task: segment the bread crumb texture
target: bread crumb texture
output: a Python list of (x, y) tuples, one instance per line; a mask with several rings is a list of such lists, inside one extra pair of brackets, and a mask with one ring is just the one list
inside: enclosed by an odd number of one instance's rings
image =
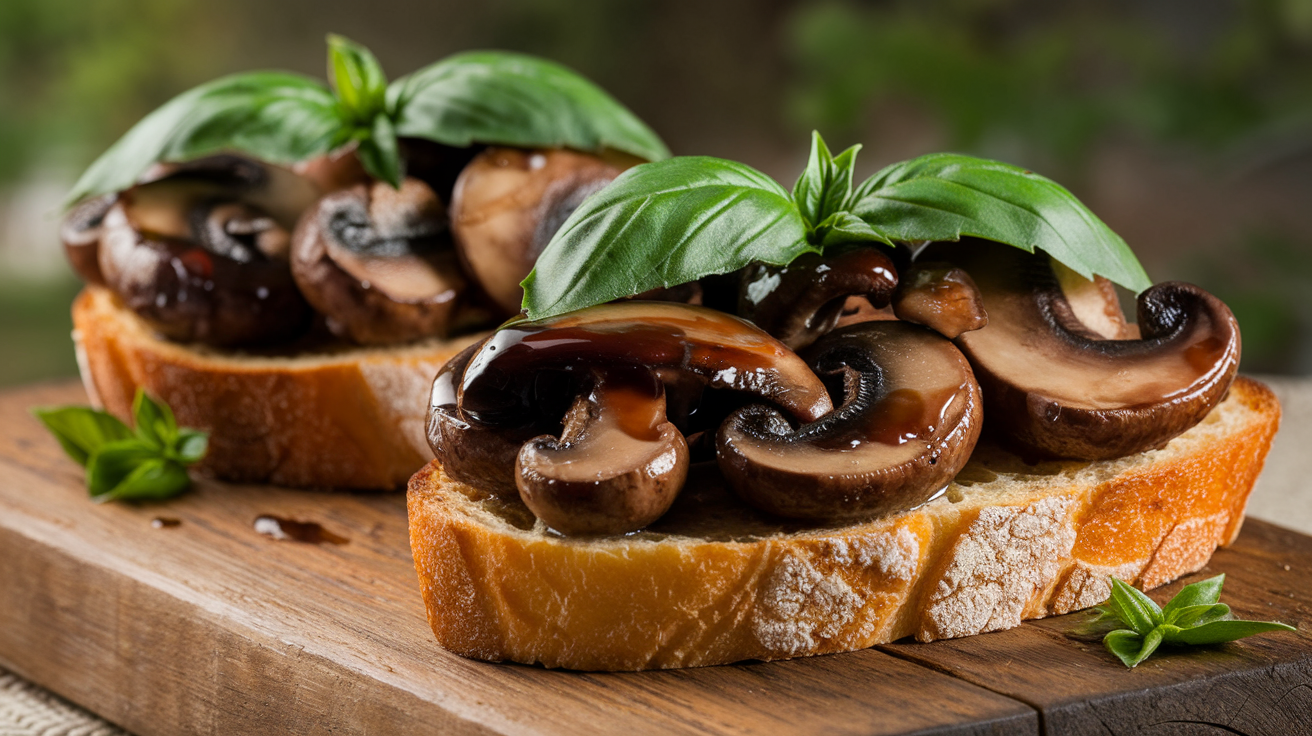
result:
[(1217, 545), (1230, 543), (1238, 532), (1246, 501), (1278, 424), (1280, 407), (1266, 386), (1242, 377), (1208, 419), (1161, 449), (1113, 461), (1028, 463), (996, 447), (980, 446), (967, 467), (940, 497), (915, 510), (861, 524), (829, 528), (800, 526), (757, 514), (726, 492), (714, 467), (694, 466), (684, 491), (666, 516), (642, 532), (617, 537), (565, 538), (544, 527), (515, 499), (500, 499), (446, 477), (435, 461), (411, 478), (408, 501), (412, 550), (431, 626), (440, 645), (465, 656), (585, 670), (632, 670), (709, 665), (751, 659), (768, 660), (859, 649), (911, 636), (925, 642), (1009, 628), (1029, 619), (1081, 609), (1106, 600), (1111, 574), (1148, 589), (1205, 566)]
[(210, 450), (200, 469), (221, 479), (239, 482), (262, 482), (295, 487), (393, 490), (401, 485), (432, 456), (425, 439), (424, 425), (432, 379), (444, 362), (478, 336), (449, 341), (434, 340), (392, 347), (362, 348), (327, 341), (287, 354), (222, 351), (200, 345), (182, 345), (162, 339), (106, 289), (88, 286), (73, 303), (74, 339), (84, 383), (92, 400), (126, 421), (138, 386), (170, 405), (182, 425), (210, 431)]

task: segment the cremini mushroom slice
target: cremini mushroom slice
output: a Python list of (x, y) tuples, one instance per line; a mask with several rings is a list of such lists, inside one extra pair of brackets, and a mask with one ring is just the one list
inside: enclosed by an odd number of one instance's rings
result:
[(1089, 460), (1116, 458), (1162, 446), (1197, 423), (1224, 397), (1236, 373), (1241, 352), (1238, 325), (1226, 304), (1196, 286), (1177, 282), (1158, 284), (1138, 296), (1138, 327), (1142, 339), (1105, 339), (1108, 332), (1133, 335), (1131, 328), (1117, 325), (1108, 290), (1081, 278), (1074, 286), (1094, 292), (1084, 312), (1099, 315), (1098, 327), (1081, 322), (1047, 256), (991, 243), (972, 242), (941, 249), (938, 255), (967, 270), (975, 280), (989, 316), (988, 327), (961, 335), (956, 341), (973, 366), (984, 393), (989, 431), (1028, 455)]
[(70, 263), (83, 281), (90, 284), (103, 285), (104, 281), (98, 262), (99, 245), (105, 216), (117, 201), (117, 194), (108, 194), (81, 202), (64, 217), (60, 227), (60, 238)]
[(527, 441), (518, 454), (515, 470), (519, 495), (534, 515), (548, 526), (564, 534), (621, 534), (641, 529), (664, 515), (682, 488), (689, 466), (689, 447), (682, 434), (665, 416), (664, 386), (650, 370), (629, 368), (599, 371), (591, 391), (578, 397), (566, 415), (561, 436), (543, 435)]
[(835, 329), (802, 353), (816, 372), (832, 381), (843, 402), (830, 414), (796, 428), (774, 408), (757, 404), (743, 407), (722, 423), (717, 438), (718, 463), (728, 483), (745, 502), (761, 510), (787, 518), (825, 522), (861, 519), (914, 508), (936, 496), (966, 463), (979, 437), (982, 415), (980, 392), (967, 361), (949, 340), (925, 328), (898, 321), (873, 321)]
[[(606, 443), (619, 437), (609, 431), (620, 421), (626, 428), (650, 419), (664, 432), (666, 388), (682, 392), (709, 387), (772, 401), (796, 421), (811, 422), (833, 409), (826, 387), (796, 354), (751, 324), (721, 312), (677, 303), (628, 301), (594, 307), (540, 321), (512, 323), (450, 362), (436, 378), (428, 425), (430, 445), (449, 476), (503, 495), (523, 490), (514, 461), (525, 441), (545, 433), (562, 437), (553, 445), (543, 440), (538, 449), (560, 451), (576, 445), (593, 449), (568, 454), (572, 463), (582, 463), (582, 456), (597, 453), (598, 462), (605, 463)], [(614, 454), (640, 463), (632, 467), (616, 468), (608, 477), (623, 478), (645, 466), (647, 473), (670, 457), (687, 456), (684, 450), (653, 454), (637, 451)], [(666, 387), (640, 402), (641, 391), (613, 389), (609, 386), (651, 386), (651, 382)], [(531, 474), (546, 466), (536, 462), (519, 468)], [(561, 435), (562, 416), (574, 417)], [(649, 376), (647, 385), (631, 377), (635, 374)], [(650, 438), (634, 429), (633, 436)], [(542, 459), (541, 452), (527, 457)]]
[(307, 327), (313, 314), (293, 283), (287, 259), (289, 234), (299, 214), (318, 192), (311, 183), (288, 171), (230, 155), (161, 168), (162, 178), (124, 190), (102, 218), (97, 261), (105, 282), (127, 305), (168, 338), (224, 346), (267, 344), (293, 338)]
[(385, 182), (362, 183), (322, 197), (302, 219), (293, 237), (292, 271), (300, 288), (312, 305), (326, 317), (330, 331), (360, 344), (384, 344), (447, 335), (458, 328), (487, 317), (469, 306), (468, 284), (451, 243), (445, 207), (430, 187), (419, 179), (407, 177), (398, 190)]
[(807, 254), (782, 267), (756, 265), (748, 268), (742, 279), (737, 312), (794, 350), (807, 346), (833, 328), (842, 317), (846, 301), (853, 296), (864, 297), (875, 309), (886, 306), (898, 282), (898, 275), (889, 257), (873, 246), (855, 246), (824, 255)]
[(928, 327), (951, 339), (958, 337), (962, 333), (982, 328), (988, 321), (979, 293), (972, 279), (965, 271), (950, 264), (932, 263), (913, 263), (902, 269), (898, 286), (892, 300), (892, 307), (897, 318)]
[(464, 168), (455, 184), (451, 202), (451, 219), (456, 247), (467, 270), (507, 316), (519, 313), (523, 294), (518, 284), (530, 273), (538, 257), (558, 229), (586, 197), (606, 186), (621, 173), (627, 162), (618, 164), (592, 155), (561, 149), (528, 150), (493, 146), (482, 151)]

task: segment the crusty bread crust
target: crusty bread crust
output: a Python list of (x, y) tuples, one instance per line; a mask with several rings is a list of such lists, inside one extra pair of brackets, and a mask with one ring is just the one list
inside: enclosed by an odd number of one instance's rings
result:
[(926, 641), (1010, 628), (1027, 619), (1074, 611), (1106, 600), (1110, 574), (1149, 589), (1204, 566), (1217, 546), (1230, 543), (1239, 531), (1246, 501), (1278, 425), (1280, 408), (1272, 392), (1258, 382), (1239, 377), (1227, 398), (1203, 422), (1158, 450), (1112, 461), (1027, 463), (997, 448), (983, 445), (943, 495), (918, 509), (867, 523), (830, 528), (787, 526), (753, 512), (728, 495), (713, 466), (694, 473), (672, 511), (646, 531), (621, 537), (563, 538), (538, 524), (521, 504), (498, 499), (447, 477), (435, 461), (410, 481), (408, 503), (412, 550), (431, 626), (440, 644), (465, 656), (587, 670), (631, 670), (708, 665), (750, 659), (766, 660), (854, 650), (910, 636)]
[(446, 360), (480, 336), (470, 336), (450, 341), (436, 340), (390, 348), (361, 348), (338, 344), (291, 356), (266, 356), (174, 343), (161, 338), (105, 288), (88, 286), (73, 303), (74, 339), (83, 380), (93, 403), (126, 420), (137, 386), (171, 405), (180, 424), (210, 431), (210, 451), (199, 469), (220, 478), (240, 482), (265, 482), (292, 487), (392, 490), (400, 486), (432, 456), (426, 442), (424, 424), (432, 379)]

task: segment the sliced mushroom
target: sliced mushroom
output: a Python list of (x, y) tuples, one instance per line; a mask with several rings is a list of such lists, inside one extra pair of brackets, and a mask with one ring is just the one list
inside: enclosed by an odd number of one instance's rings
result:
[(1045, 254), (1031, 255), (1007, 246), (973, 242), (945, 249), (939, 253), (969, 272), (978, 286), (990, 319), (987, 328), (961, 335), (956, 341), (970, 361), (985, 393), (987, 430), (1028, 455), (1092, 460), (1114, 458), (1160, 447), (1198, 422), (1225, 396), (1237, 370), (1241, 341), (1237, 324), (1226, 304), (1196, 286), (1175, 282), (1156, 285), (1138, 296), (1138, 326), (1143, 339), (1105, 339), (1103, 332), (1131, 333), (1106, 315), (1111, 303), (1105, 294), (1090, 301), (1104, 304), (1102, 327), (1094, 329), (1080, 321)]
[(331, 332), (361, 344), (383, 344), (445, 335), (487, 317), (468, 304), (468, 285), (451, 244), (445, 207), (427, 183), (407, 177), (398, 190), (383, 182), (359, 185), (322, 197), (302, 219), (293, 237), (292, 271), (300, 288), (312, 305), (325, 316)]
[(964, 357), (948, 340), (924, 328), (899, 321), (873, 321), (836, 329), (803, 353), (814, 370), (834, 382), (843, 401), (832, 413), (795, 429), (778, 411), (764, 405), (749, 405), (732, 414), (721, 426), (717, 438), (718, 463), (729, 485), (750, 505), (778, 516), (820, 522), (851, 521), (910, 509), (925, 503), (945, 487), (967, 461), (979, 436), (982, 418), (980, 390)]
[[(825, 387), (796, 354), (748, 323), (717, 311), (672, 303), (631, 301), (599, 306), (545, 320), (511, 324), (449, 363), (436, 379), (429, 419), (429, 443), (449, 476), (505, 495), (543, 484), (533, 473), (546, 477), (545, 450), (563, 451), (574, 466), (621, 486), (645, 472), (648, 476), (673, 456), (686, 456), (686, 444), (667, 437), (664, 391), (633, 391), (632, 386), (662, 385), (683, 393), (690, 385), (740, 392), (773, 402), (798, 421), (813, 421), (833, 408)], [(617, 425), (645, 443), (657, 435), (635, 428), (653, 421), (663, 450), (656, 453), (654, 445), (628, 445), (629, 451), (605, 450)], [(538, 440), (537, 449), (524, 456), (519, 446), (535, 435), (557, 432), (566, 413), (571, 416), (559, 441)], [(515, 467), (515, 457), (533, 462)], [(672, 479), (656, 484), (663, 488), (674, 486)], [(578, 404), (574, 398), (580, 394), (592, 397)], [(631, 377), (636, 374), (647, 376), (645, 384)], [(684, 447), (676, 453), (670, 442)], [(627, 377), (615, 385), (616, 376)]]
[(60, 226), (60, 236), (67, 258), (75, 271), (84, 282), (103, 286), (104, 280), (98, 261), (99, 245), (105, 216), (117, 201), (117, 194), (108, 194), (81, 202), (66, 215)]
[(529, 150), (495, 147), (484, 149), (464, 168), (455, 184), (451, 202), (452, 225), (456, 246), (466, 268), (506, 316), (519, 313), (523, 293), (518, 285), (529, 273), (552, 236), (586, 197), (603, 188), (624, 170), (619, 165), (595, 156), (562, 149)]
[(690, 450), (682, 434), (666, 419), (663, 384), (651, 373), (642, 369), (601, 371), (590, 393), (578, 397), (566, 416), (560, 438), (546, 434), (527, 441), (518, 454), (515, 470), (520, 497), (536, 517), (555, 530), (567, 534), (620, 534), (643, 528), (662, 516), (670, 507), (686, 480)]
[(753, 322), (791, 348), (800, 349), (834, 328), (843, 314), (846, 301), (850, 296), (862, 296), (875, 308), (887, 306), (899, 277), (890, 259), (878, 249), (867, 246), (857, 246), (829, 255), (807, 254), (782, 267), (756, 265), (748, 268), (742, 279), (737, 313)]
[(315, 187), (291, 172), (226, 155), (174, 167), (166, 177), (122, 192), (102, 220), (97, 262), (105, 281), (129, 306), (164, 335), (177, 341), (196, 341), (221, 346), (265, 344), (287, 340), (305, 331), (313, 313), (294, 285), (287, 261), (287, 244), (298, 213), (315, 197)]
[(930, 327), (951, 340), (963, 333), (981, 328), (989, 322), (973, 279), (964, 270), (945, 263), (918, 263), (911, 264), (902, 270), (897, 290), (891, 304), (898, 319)]

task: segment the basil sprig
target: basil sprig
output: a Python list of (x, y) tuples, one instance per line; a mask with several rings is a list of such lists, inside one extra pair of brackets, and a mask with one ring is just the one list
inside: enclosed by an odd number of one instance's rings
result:
[(129, 187), (155, 162), (182, 162), (222, 152), (240, 152), (270, 163), (290, 165), (357, 143), (360, 160), (370, 175), (398, 186), (404, 174), (397, 137), (414, 137), (462, 147), (473, 142), (530, 147), (566, 147), (595, 153), (609, 147), (650, 161), (668, 157), (668, 150), (651, 129), (596, 85), (562, 66), (527, 55), (502, 52), (461, 53), (388, 83), (379, 62), (366, 48), (343, 37), (330, 34), (328, 68), (333, 87), (305, 75), (281, 72), (251, 72), (224, 77), (182, 93), (143, 119), (90, 166), (68, 195), (68, 203)]
[(833, 156), (820, 135), (814, 133), (809, 163), (790, 194), (764, 174), (741, 163), (706, 157), (675, 158), (633, 167), (602, 191), (585, 200), (557, 232), (524, 282), (524, 308), (531, 319), (543, 318), (643, 292), (737, 270), (754, 262), (783, 266), (801, 254), (853, 243), (909, 243), (976, 236), (1032, 251), (1040, 249), (1087, 278), (1100, 274), (1138, 293), (1152, 284), (1128, 246), (1065, 188), (1037, 174), (991, 160), (951, 154), (933, 154), (885, 168), (853, 190), (853, 170), (859, 145)]
[(86, 468), (86, 481), (90, 497), (96, 501), (169, 498), (186, 490), (191, 482), (186, 467), (202, 460), (208, 450), (208, 435), (201, 431), (179, 427), (171, 409), (165, 404), (154, 401), (139, 388), (133, 402), (133, 430), (111, 414), (81, 406), (71, 406), (33, 410), (71, 458)]
[(1100, 620), (1115, 621), (1127, 627), (1110, 631), (1103, 639), (1105, 648), (1129, 668), (1134, 668), (1163, 645), (1174, 646), (1201, 645), (1223, 643), (1265, 632), (1278, 630), (1295, 631), (1295, 627), (1276, 622), (1235, 620), (1231, 617), (1229, 605), (1218, 602), (1225, 576), (1220, 575), (1184, 587), (1165, 607), (1160, 607), (1146, 595), (1119, 579), (1112, 578), (1112, 594), (1106, 608), (1101, 610)]

